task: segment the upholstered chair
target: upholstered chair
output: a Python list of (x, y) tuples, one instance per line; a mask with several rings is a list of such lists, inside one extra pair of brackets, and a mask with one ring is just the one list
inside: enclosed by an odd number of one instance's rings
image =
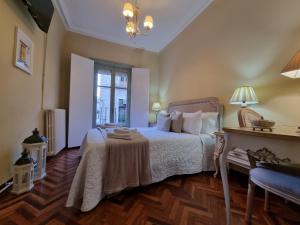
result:
[(240, 108), (237, 114), (238, 114), (238, 119), (240, 128), (241, 127), (251, 127), (251, 122), (256, 120), (260, 120), (264, 118), (258, 113), (251, 109), (247, 108)]
[(246, 220), (246, 224), (251, 224), (252, 212), (253, 208), (254, 200), (255, 187), (258, 186), (265, 189), (265, 204), (264, 209), (267, 211), (269, 207), (268, 204), (269, 192), (275, 194), (295, 203), (300, 204), (300, 164), (291, 164), (288, 158), (284, 159), (280, 159), (276, 157), (274, 153), (271, 152), (264, 148), (255, 152), (248, 150), (247, 152), (249, 159), (251, 167), (252, 168), (249, 173), (249, 181), (247, 201)]

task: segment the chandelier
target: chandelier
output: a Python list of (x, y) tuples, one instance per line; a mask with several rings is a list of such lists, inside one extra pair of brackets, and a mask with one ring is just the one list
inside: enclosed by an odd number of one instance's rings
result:
[(126, 2), (123, 7), (123, 14), (125, 18), (126, 22), (126, 26), (125, 29), (130, 38), (134, 38), (138, 35), (146, 35), (153, 27), (153, 20), (152, 16), (147, 15), (144, 20), (143, 27), (143, 29), (140, 29), (139, 21), (140, 11), (140, 10), (137, 4), (137, 0), (136, 0), (135, 4), (129, 3), (131, 2)]

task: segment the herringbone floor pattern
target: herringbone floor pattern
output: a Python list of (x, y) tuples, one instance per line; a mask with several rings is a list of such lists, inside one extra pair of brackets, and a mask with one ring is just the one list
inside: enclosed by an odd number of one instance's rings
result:
[[(141, 188), (130, 190), (103, 201), (92, 212), (82, 213), (76, 209), (69, 209), (64, 207), (70, 185), (80, 159), (78, 150), (65, 150), (57, 156), (47, 161), (47, 177), (36, 183), (34, 188), (31, 192), (18, 196), (6, 193), (0, 196), (0, 224), (18, 224), (23, 225), (46, 224), (65, 224), (76, 225), (80, 224), (103, 225), (202, 225), (210, 224), (215, 225), (225, 224), (224, 202), (221, 182), (220, 178), (214, 179), (211, 173), (203, 173), (194, 175), (174, 177), (160, 183)], [(271, 203), (271, 210), (268, 214), (263, 211), (263, 196), (261, 191), (257, 196), (253, 224), (272, 225), (288, 225), (300, 224), (300, 207), (292, 204), (285, 205), (282, 199), (272, 196)], [(244, 224), (245, 209), (247, 188), (247, 177), (235, 173), (230, 173), (230, 182), (232, 202), (233, 225)]]

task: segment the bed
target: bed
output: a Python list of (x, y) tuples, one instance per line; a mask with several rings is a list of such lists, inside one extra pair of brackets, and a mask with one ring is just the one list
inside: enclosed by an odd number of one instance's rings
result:
[[(205, 134), (195, 135), (184, 133), (176, 133), (157, 130), (154, 126), (151, 128), (138, 128), (138, 131), (149, 140), (150, 170), (151, 168), (151, 183), (159, 182), (171, 176), (177, 175), (198, 173), (202, 171), (214, 171), (213, 158), (213, 153), (215, 145), (215, 137), (211, 134)], [(67, 201), (66, 207), (77, 207), (84, 212), (92, 210), (108, 193), (103, 192), (103, 185), (104, 179), (108, 179), (104, 176), (105, 164), (107, 157), (105, 149), (105, 141), (98, 129), (92, 129), (87, 132), (80, 149), (82, 157), (73, 180)], [(221, 129), (223, 108), (216, 97), (212, 97), (202, 99), (185, 101), (175, 102), (169, 104), (168, 111), (195, 112), (200, 110), (203, 112), (218, 112), (218, 129)], [(135, 186), (129, 186), (126, 188), (131, 188)], [(114, 190), (117, 192), (123, 190)]]

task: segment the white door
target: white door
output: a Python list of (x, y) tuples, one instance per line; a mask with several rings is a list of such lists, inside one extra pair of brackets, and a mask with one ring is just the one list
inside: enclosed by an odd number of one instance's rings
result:
[(131, 92), (130, 115), (130, 126), (133, 127), (147, 127), (148, 125), (149, 103), (149, 94), (150, 74), (150, 70), (145, 68), (134, 68), (132, 69)]
[(93, 108), (93, 93), (94, 61), (90, 59), (83, 57), (77, 55), (72, 53), (71, 56), (70, 88), (69, 109), (69, 115), (68, 138), (68, 147), (70, 148), (80, 146), (83, 139), (88, 130), (92, 128)]

